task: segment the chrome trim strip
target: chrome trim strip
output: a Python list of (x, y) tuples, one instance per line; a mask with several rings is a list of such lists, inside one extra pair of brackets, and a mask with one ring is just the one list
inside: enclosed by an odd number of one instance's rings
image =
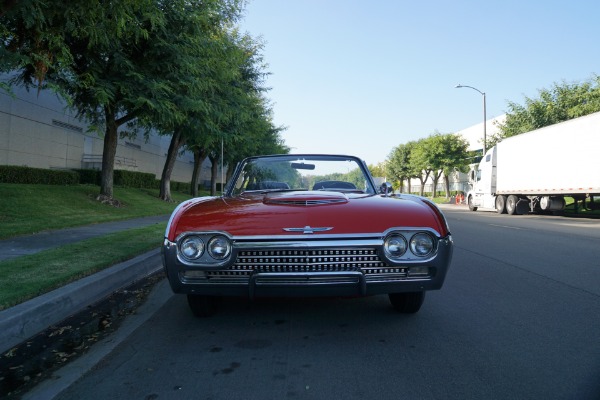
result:
[(225, 231), (212, 230), (210, 231), (187, 231), (180, 234), (175, 238), (175, 242), (177, 243), (183, 238), (187, 236), (194, 235), (199, 236), (218, 235), (222, 235), (226, 237), (233, 242), (233, 238), (229, 233)]
[(302, 227), (304, 228), (298, 227), (283, 228), (284, 231), (289, 232), (301, 232), (304, 234), (312, 234), (316, 232), (319, 232), (328, 231), (334, 228), (332, 227), (313, 227), (306, 225), (308, 226)]
[(265, 204), (280, 205), (305, 206), (316, 206), (321, 205), (348, 203), (348, 199), (326, 199), (324, 200), (268, 200)]
[(394, 231), (406, 232), (425, 231), (434, 235), (437, 239), (441, 239), (441, 235), (435, 229), (427, 227), (392, 227), (381, 233), (364, 233), (342, 234), (320, 234), (312, 236), (310, 239), (303, 235), (251, 235), (245, 236), (235, 235), (232, 237), (234, 241), (241, 241), (266, 240), (270, 241), (285, 240), (319, 240), (352, 239), (352, 240), (361, 238), (368, 239), (378, 238), (382, 241), (385, 236)]
[[(240, 250), (255, 249), (267, 250), (272, 249), (298, 249), (317, 248), (321, 247), (326, 248), (338, 248), (343, 247), (354, 248), (367, 246), (370, 247), (380, 246), (384, 243), (382, 238), (374, 239), (350, 240), (321, 240), (321, 235), (318, 240), (309, 239), (305, 236), (300, 236), (293, 240), (271, 241), (252, 241), (250, 242), (234, 240), (234, 247)], [(285, 239), (291, 239), (288, 235)]]

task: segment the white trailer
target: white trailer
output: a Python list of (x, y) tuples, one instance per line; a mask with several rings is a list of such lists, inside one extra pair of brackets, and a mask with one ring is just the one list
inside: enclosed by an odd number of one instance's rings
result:
[(570, 196), (578, 200), (583, 200), (600, 195), (600, 112), (592, 114), (505, 139), (489, 149), (479, 164), (472, 166), (469, 176), (470, 189), (466, 199), (470, 210), (475, 211), (479, 209), (494, 210), (499, 213), (524, 214), (529, 212), (562, 210), (565, 205), (564, 196)]

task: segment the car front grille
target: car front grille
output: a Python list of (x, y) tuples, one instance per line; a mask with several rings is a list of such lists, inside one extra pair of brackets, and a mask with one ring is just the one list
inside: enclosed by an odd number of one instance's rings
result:
[(214, 283), (247, 283), (251, 274), (256, 273), (265, 274), (274, 273), (307, 273), (314, 275), (333, 273), (355, 272), (364, 273), (366, 281), (406, 279), (408, 270), (404, 267), (389, 266), (381, 260), (375, 248), (331, 248), (329, 249), (286, 249), (280, 250), (246, 249), (239, 252), (235, 264), (228, 269), (212, 271), (206, 271), (206, 277)]
[(375, 249), (319, 249), (301, 250), (295, 249), (293, 250), (245, 250), (240, 252), (234, 267), (243, 270), (263, 272), (324, 272), (357, 271), (363, 268), (382, 267), (386, 266), (379, 258)]

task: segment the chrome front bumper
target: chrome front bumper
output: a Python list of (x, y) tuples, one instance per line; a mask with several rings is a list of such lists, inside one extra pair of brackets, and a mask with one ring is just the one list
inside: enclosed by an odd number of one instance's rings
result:
[(363, 296), (377, 294), (434, 290), (441, 288), (451, 261), (453, 248), (451, 236), (439, 239), (435, 255), (424, 260), (413, 260), (397, 265), (388, 265), (381, 254), (381, 241), (374, 240), (322, 241), (306, 241), (301, 244), (285, 242), (236, 243), (235, 261), (232, 265), (218, 269), (186, 265), (179, 260), (175, 243), (166, 240), (162, 250), (165, 271), (173, 291), (177, 293), (223, 296), (247, 296), (252, 297), (285, 296)]

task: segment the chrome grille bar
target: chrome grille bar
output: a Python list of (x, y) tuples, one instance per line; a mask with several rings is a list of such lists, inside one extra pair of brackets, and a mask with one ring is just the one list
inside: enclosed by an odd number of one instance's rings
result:
[(381, 260), (375, 248), (334, 248), (312, 249), (290, 248), (292, 249), (244, 249), (239, 251), (234, 265), (228, 269), (222, 270), (205, 271), (206, 277), (211, 283), (221, 283), (242, 284), (247, 283), (252, 274), (260, 272), (267, 280), (270, 273), (274, 275), (290, 273), (331, 274), (350, 272), (363, 273), (367, 282), (394, 281), (408, 279), (407, 267), (390, 266)]
[(375, 249), (362, 248), (358, 249), (306, 249), (274, 250), (241, 250), (232, 269), (246, 271), (271, 272), (326, 272), (349, 271), (359, 271), (363, 268), (381, 268), (387, 266), (379, 258)]

